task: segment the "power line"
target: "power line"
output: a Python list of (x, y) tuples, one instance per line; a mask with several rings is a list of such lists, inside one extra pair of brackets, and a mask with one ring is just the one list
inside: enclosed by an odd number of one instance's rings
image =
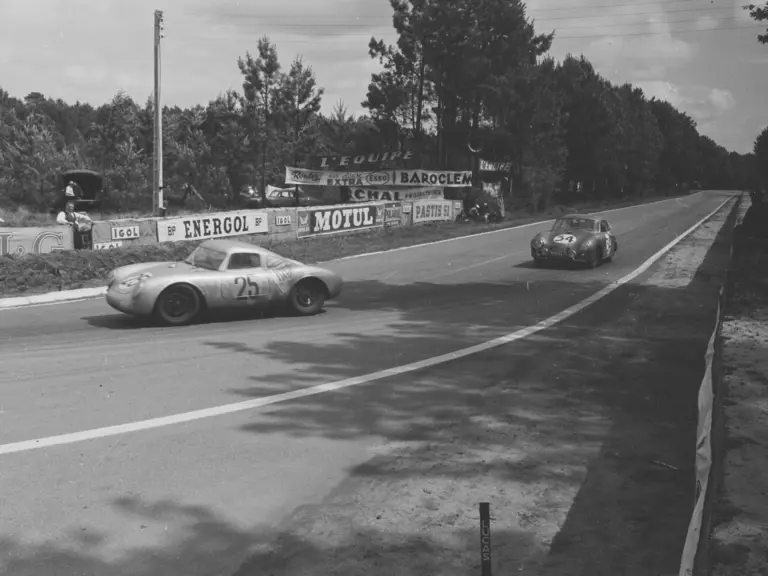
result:
[[(699, 12), (717, 10), (730, 10), (733, 8), (699, 8), (676, 10), (655, 11), (647, 12), (628, 12), (604, 14), (565, 16), (538, 18), (531, 18), (537, 22), (543, 21), (572, 20), (606, 18), (613, 18), (637, 16), (658, 16), (670, 14), (689, 12)], [(374, 26), (373, 24), (367, 24), (351, 22), (321, 23), (312, 24), (304, 23), (274, 23), (270, 22), (269, 25), (276, 25), (282, 28), (326, 28), (330, 27), (337, 28), (370, 28)], [(386, 23), (382, 21), (380, 26), (391, 26), (391, 21)], [(261, 18), (255, 18), (254, 19), (261, 20)]]
[[(766, 27), (762, 25), (748, 25), (746, 26), (727, 27), (708, 29), (678, 29), (659, 32), (618, 32), (614, 35), (618, 35), (622, 37), (631, 36), (654, 36), (671, 34), (692, 33), (707, 33), (723, 31), (748, 30), (762, 29)], [(555, 32), (555, 40), (604, 38), (612, 35), (609, 31), (597, 34), (587, 34), (575, 36), (563, 36)], [(285, 40), (281, 39), (279, 44), (316, 44), (331, 45), (335, 42), (329, 41), (322, 41), (314, 39), (300, 40)], [(352, 33), (348, 34), (332, 33), (326, 34), (313, 34), (313, 37), (321, 36), (338, 37), (370, 37), (370, 34), (364, 34)], [(598, 28), (602, 26), (586, 26), (585, 28)], [(568, 30), (573, 28), (564, 28), (560, 30)], [(583, 27), (573, 27), (578, 29)]]
[[(694, 3), (698, 0), (653, 0), (645, 2), (633, 2), (622, 4), (599, 4), (588, 6), (569, 6), (565, 5), (556, 7), (530, 9), (526, 7), (526, 16), (532, 13), (547, 12), (574, 11), (580, 11), (604, 8), (618, 8), (642, 6), (646, 5), (651, 6)], [(269, 14), (251, 14), (232, 12), (213, 13), (193, 12), (185, 12), (184, 15), (195, 16), (240, 19), (257, 19), (262, 20), (285, 19), (287, 15)], [(306, 20), (327, 18), (337, 20), (339, 15), (322, 13), (320, 14), (303, 14), (302, 18)], [(356, 16), (355, 21), (362, 21), (366, 19), (381, 20), (380, 16)], [(732, 6), (717, 8), (701, 6), (703, 7), (688, 10), (709, 10), (732, 9)]]

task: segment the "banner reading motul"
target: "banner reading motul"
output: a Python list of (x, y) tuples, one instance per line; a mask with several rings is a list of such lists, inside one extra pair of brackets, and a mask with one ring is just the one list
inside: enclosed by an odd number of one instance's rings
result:
[(384, 226), (385, 220), (385, 203), (351, 207), (326, 208), (297, 211), (298, 219), (297, 237), (302, 237), (337, 233), (354, 230), (371, 228)]

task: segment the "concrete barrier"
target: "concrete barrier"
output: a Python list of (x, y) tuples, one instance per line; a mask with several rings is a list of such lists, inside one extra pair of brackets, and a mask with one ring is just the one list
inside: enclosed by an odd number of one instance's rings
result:
[(63, 250), (74, 250), (74, 240), (73, 229), (69, 226), (56, 226), (54, 227), (0, 227), (0, 256), (9, 255), (22, 256), (29, 253), (42, 254)]
[(157, 230), (157, 218), (132, 218), (124, 219), (93, 222), (92, 235), (93, 249), (98, 250), (109, 249), (129, 245), (154, 244), (158, 243)]

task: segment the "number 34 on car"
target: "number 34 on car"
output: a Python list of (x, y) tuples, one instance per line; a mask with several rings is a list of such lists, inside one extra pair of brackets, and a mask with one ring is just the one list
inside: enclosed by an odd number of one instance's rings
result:
[(183, 325), (196, 321), (205, 311), (222, 310), (246, 310), (272, 308), (287, 308), (297, 315), (312, 315), (319, 312), (326, 301), (338, 297), (342, 289), (343, 282), (339, 275), (329, 270), (288, 259), (258, 246), (231, 240), (209, 240), (200, 244), (184, 261), (136, 264), (117, 268), (110, 275), (106, 298), (107, 303), (118, 311), (132, 315), (153, 317), (167, 325)]

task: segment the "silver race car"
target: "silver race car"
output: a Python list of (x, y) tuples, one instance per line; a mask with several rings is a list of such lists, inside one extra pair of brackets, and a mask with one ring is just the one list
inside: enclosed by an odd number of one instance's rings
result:
[(245, 310), (287, 306), (293, 312), (300, 315), (318, 314), (326, 300), (337, 298), (341, 291), (343, 282), (339, 275), (329, 270), (288, 259), (263, 248), (251, 244), (229, 240), (207, 240), (201, 244), (182, 262), (142, 263), (116, 268), (110, 275), (106, 298), (107, 303), (120, 312), (138, 316), (152, 316), (168, 325), (184, 325), (192, 322), (207, 310)]
[(531, 240), (531, 254), (537, 266), (541, 266), (549, 262), (558, 262), (583, 263), (593, 268), (603, 262), (611, 262), (618, 249), (617, 239), (611, 230), (611, 226), (606, 220), (596, 217), (585, 215), (572, 214), (557, 218), (550, 231), (538, 234)]

